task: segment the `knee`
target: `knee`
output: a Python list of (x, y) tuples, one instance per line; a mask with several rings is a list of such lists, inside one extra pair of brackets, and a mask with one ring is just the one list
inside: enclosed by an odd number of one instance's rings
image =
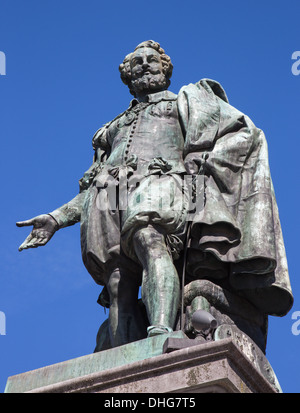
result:
[(164, 236), (160, 230), (151, 226), (146, 226), (148, 227), (143, 227), (137, 230), (134, 235), (133, 238), (134, 243), (140, 245), (144, 246), (148, 249), (154, 249), (158, 246), (160, 248), (162, 243), (164, 243)]

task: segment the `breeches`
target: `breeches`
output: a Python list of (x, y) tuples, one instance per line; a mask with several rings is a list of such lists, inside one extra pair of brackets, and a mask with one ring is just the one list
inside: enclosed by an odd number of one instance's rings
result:
[(81, 220), (81, 242), (83, 262), (89, 272), (98, 284), (105, 285), (110, 274), (117, 268), (127, 269), (132, 274), (140, 274), (141, 268), (133, 246), (133, 236), (138, 229), (150, 225), (159, 229), (165, 236), (166, 243), (175, 258), (183, 247), (182, 238), (187, 218), (189, 203), (188, 191), (184, 185), (183, 178), (178, 175), (151, 175), (142, 179), (137, 185), (124, 188), (120, 186), (101, 188), (93, 185), (88, 191), (84, 205)]

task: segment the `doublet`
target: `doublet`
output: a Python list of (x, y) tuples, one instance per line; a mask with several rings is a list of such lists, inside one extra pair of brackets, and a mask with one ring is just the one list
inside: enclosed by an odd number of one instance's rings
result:
[(110, 155), (105, 163), (108, 169), (121, 166), (125, 166), (129, 164), (143, 176), (159, 172), (165, 174), (184, 173), (185, 169), (182, 156), (184, 144), (184, 139), (183, 134), (179, 120), (177, 105), (177, 96), (171, 92), (167, 91), (163, 91), (148, 96), (148, 102), (139, 102), (135, 100), (132, 101), (128, 110), (110, 124), (107, 129), (105, 139), (110, 151)]

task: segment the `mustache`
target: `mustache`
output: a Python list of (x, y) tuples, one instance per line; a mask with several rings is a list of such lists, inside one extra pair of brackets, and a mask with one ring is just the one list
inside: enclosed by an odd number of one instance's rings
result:
[(160, 70), (158, 69), (144, 68), (146, 69), (141, 69), (140, 71), (136, 72), (136, 76), (138, 77), (142, 77), (143, 75), (148, 74), (156, 75), (160, 73)]

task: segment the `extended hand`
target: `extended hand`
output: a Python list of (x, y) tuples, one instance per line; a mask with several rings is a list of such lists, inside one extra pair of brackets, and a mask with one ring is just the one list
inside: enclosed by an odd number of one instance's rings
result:
[(33, 218), (29, 220), (17, 222), (16, 224), (18, 227), (29, 226), (33, 225), (33, 229), (29, 236), (25, 240), (19, 247), (19, 251), (22, 251), (23, 249), (34, 248), (45, 245), (52, 237), (58, 228), (58, 225), (54, 218), (47, 214), (43, 214)]

